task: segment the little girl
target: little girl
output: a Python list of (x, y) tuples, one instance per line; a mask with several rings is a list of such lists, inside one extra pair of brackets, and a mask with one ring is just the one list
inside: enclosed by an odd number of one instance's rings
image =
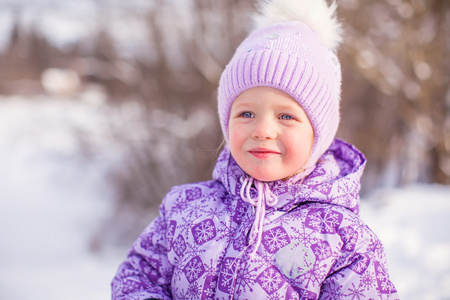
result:
[(359, 200), (360, 180), (366, 161), (362, 153), (353, 146), (335, 138), (340, 118), (339, 110), (341, 75), (339, 62), (334, 53), (340, 41), (340, 26), (335, 17), (335, 5), (328, 6), (325, 0), (275, 0), (263, 2), (260, 14), (255, 17), (255, 29), (242, 43), (222, 74), (218, 90), (218, 109), (223, 133), (227, 144), (219, 156), (213, 175), (213, 180), (175, 187), (167, 194), (160, 208), (160, 216), (148, 226), (133, 245), (127, 258), (119, 268), (112, 284), (112, 299), (398, 299), (397, 291), (389, 279), (383, 247), (378, 238), (359, 218)]

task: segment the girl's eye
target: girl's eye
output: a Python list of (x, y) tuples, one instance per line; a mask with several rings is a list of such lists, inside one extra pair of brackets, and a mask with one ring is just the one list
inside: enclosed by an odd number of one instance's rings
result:
[(241, 117), (246, 118), (251, 118), (255, 116), (250, 112), (244, 112), (240, 114)]
[(279, 118), (283, 120), (290, 120), (295, 119), (293, 117), (289, 115), (284, 114), (279, 117)]

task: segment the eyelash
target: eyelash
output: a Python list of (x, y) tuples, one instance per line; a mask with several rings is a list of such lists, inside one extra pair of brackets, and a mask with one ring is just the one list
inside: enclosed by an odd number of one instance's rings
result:
[[(294, 120), (295, 118), (291, 116), (286, 114), (281, 114), (283, 115), (280, 115), (279, 119), (286, 120)], [(284, 118), (282, 117), (286, 117), (285, 116), (289, 118)]]
[[(293, 120), (296, 119), (292, 116), (287, 114), (281, 114), (278, 118), (278, 119), (283, 120)], [(243, 112), (239, 114), (238, 117), (249, 118), (255, 117), (254, 116), (254, 114), (250, 112)], [(288, 118), (285, 118), (286, 117)]]
[(254, 117), (253, 113), (249, 112), (243, 112), (239, 114), (239, 117), (250, 118), (250, 117)]

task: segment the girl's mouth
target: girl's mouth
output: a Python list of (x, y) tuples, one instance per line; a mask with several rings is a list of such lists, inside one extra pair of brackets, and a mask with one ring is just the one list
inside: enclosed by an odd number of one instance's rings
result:
[(275, 155), (279, 155), (281, 153), (279, 152), (274, 150), (263, 148), (255, 148), (248, 151), (248, 152), (257, 158), (261, 158), (262, 159), (271, 157)]

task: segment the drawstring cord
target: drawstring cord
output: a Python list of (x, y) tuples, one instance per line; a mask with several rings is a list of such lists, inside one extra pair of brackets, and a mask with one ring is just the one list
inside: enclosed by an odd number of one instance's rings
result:
[[(240, 191), (240, 195), (243, 200), (255, 207), (255, 219), (252, 228), (250, 232), (250, 239), (249, 246), (253, 244), (255, 245), (253, 250), (251, 254), (253, 256), (256, 252), (260, 245), (262, 241), (262, 234), (265, 214), (266, 212), (266, 205), (270, 207), (277, 205), (278, 201), (277, 197), (270, 189), (267, 183), (256, 180), (251, 177), (247, 176), (244, 180), (241, 176), (242, 185)], [(250, 192), (253, 183), (255, 183), (255, 187), (257, 191), (257, 196), (254, 198), (251, 197)]]
[[(240, 196), (242, 200), (252, 205), (255, 210), (255, 219), (250, 232), (250, 238), (249, 245), (245, 247), (233, 261), (232, 265), (243, 255), (248, 248), (254, 245), (254, 248), (250, 255), (253, 258), (262, 242), (262, 236), (264, 221), (266, 210), (266, 206), (273, 207), (278, 204), (278, 198), (270, 189), (267, 183), (259, 181), (250, 176), (242, 176), (240, 179), (241, 184), (240, 192)], [(302, 180), (310, 173), (312, 169), (304, 170), (295, 175), (295, 181)], [(257, 191), (257, 196), (253, 199), (250, 194), (253, 182)], [(237, 267), (232, 274), (235, 281), (239, 268)], [(309, 172), (305, 175), (305, 171)]]
[[(262, 182), (257, 180), (250, 176), (240, 177), (241, 185), (240, 194), (242, 200), (252, 205), (255, 209), (255, 219), (250, 234), (249, 246), (255, 245), (251, 255), (254, 256), (262, 241), (262, 237), (263, 227), (266, 210), (266, 206), (273, 207), (278, 204), (278, 198), (270, 189), (267, 182)], [(311, 166), (303, 169), (292, 177), (291, 179), (294, 183), (300, 181), (301, 185), (304, 179), (314, 170), (315, 166)], [(257, 191), (257, 196), (252, 199), (250, 193), (253, 182)], [(309, 158), (307, 162), (305, 165), (309, 164)]]

